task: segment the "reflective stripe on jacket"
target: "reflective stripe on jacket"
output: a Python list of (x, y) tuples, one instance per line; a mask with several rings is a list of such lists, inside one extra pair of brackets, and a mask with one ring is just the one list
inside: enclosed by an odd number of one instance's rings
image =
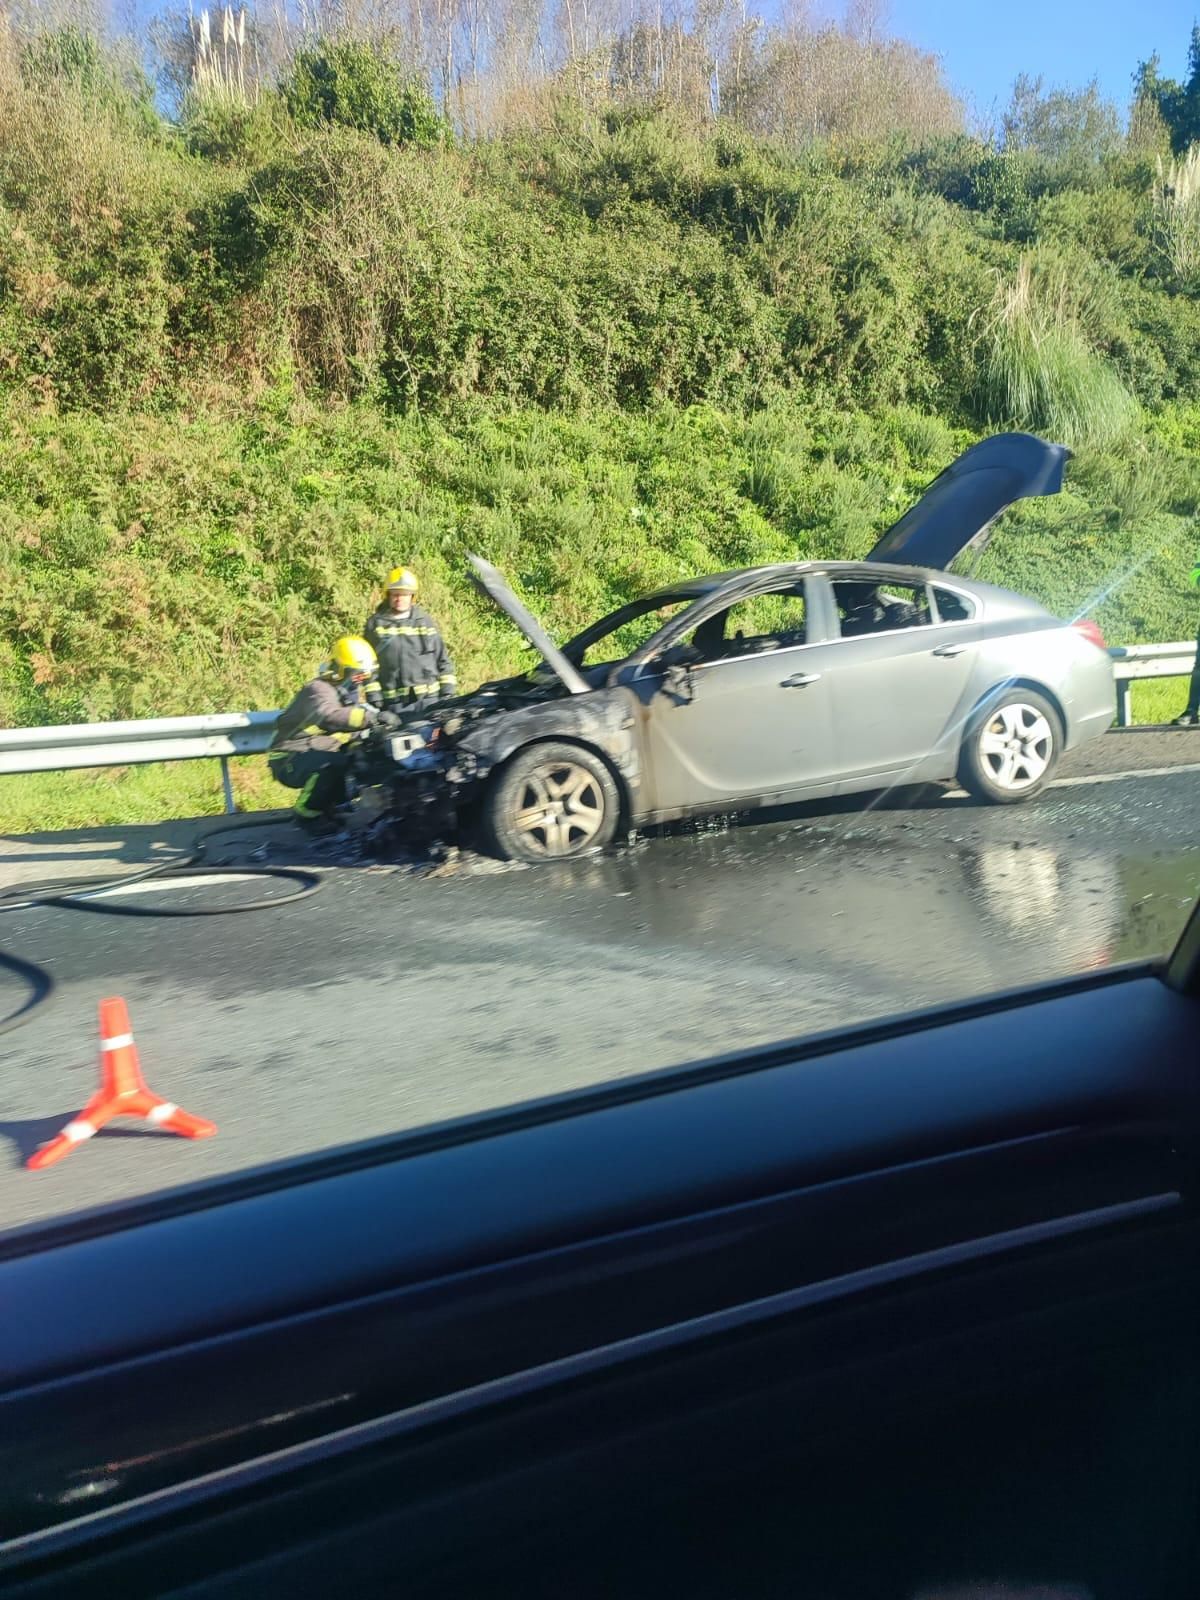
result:
[(379, 679), (384, 700), (425, 696), (445, 697), (457, 692), (455, 669), (439, 630), (431, 615), (422, 608), (413, 606), (408, 613), (401, 615), (386, 609), (375, 612), (365, 623), (363, 635), (375, 650), (379, 660)]

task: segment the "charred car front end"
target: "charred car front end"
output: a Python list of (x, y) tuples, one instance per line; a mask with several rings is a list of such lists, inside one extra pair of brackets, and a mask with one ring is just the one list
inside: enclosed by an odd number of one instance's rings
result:
[(372, 730), (355, 749), (351, 770), (356, 787), (381, 791), (387, 830), (397, 848), (424, 847), (434, 841), (453, 838), (481, 821), (481, 803), (494, 775), (517, 751), (538, 743), (565, 742), (599, 752), (635, 804), (640, 785), (634, 727), (624, 695), (593, 686), (581, 678), (583, 692), (575, 693), (554, 673), (539, 668), (528, 674), (485, 684), (474, 691), (409, 713), (398, 728)]

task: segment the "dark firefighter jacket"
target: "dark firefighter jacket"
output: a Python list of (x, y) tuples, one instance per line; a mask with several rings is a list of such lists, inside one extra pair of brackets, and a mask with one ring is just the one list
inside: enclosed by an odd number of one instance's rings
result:
[(455, 669), (439, 630), (431, 615), (415, 604), (407, 614), (401, 616), (386, 609), (376, 611), (366, 622), (363, 635), (375, 650), (379, 660), (379, 681), (384, 701), (407, 698), (444, 697), (456, 693)]
[(356, 688), (340, 689), (328, 680), (318, 677), (304, 685), (278, 719), (269, 753), (289, 752), (294, 753), (313, 750), (337, 751), (346, 743), (352, 734), (374, 720), (377, 714), (373, 708), (363, 703)]

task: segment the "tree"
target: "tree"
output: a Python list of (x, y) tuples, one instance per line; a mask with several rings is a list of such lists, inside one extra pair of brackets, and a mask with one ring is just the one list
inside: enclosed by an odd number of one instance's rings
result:
[(755, 57), (747, 87), (737, 101), (737, 115), (749, 129), (798, 147), (819, 139), (881, 140), (898, 133), (921, 139), (961, 132), (964, 108), (944, 81), (938, 59), (901, 40), (865, 42), (831, 26), (813, 30), (798, 27), (768, 31)]
[(888, 0), (847, 0), (844, 31), (852, 38), (867, 45), (877, 43), (886, 37), (889, 6)]
[(1160, 77), (1157, 53), (1138, 65), (1134, 80), (1134, 115), (1154, 107), (1169, 131), (1172, 149), (1177, 154), (1185, 154), (1192, 144), (1200, 140), (1200, 25), (1193, 25), (1188, 54), (1188, 74), (1184, 82)]
[(1083, 90), (1044, 87), (1043, 78), (1020, 74), (1015, 81), (1008, 110), (1003, 119), (1003, 141), (1006, 151), (1031, 151), (1056, 165), (1093, 166), (1117, 148), (1120, 141), (1120, 124), (1116, 107), (1102, 97), (1095, 78)]

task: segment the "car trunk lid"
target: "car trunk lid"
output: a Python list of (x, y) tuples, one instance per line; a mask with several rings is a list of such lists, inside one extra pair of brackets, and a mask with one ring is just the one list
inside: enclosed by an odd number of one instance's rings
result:
[(968, 545), (980, 552), (986, 546), (999, 515), (1019, 498), (1059, 493), (1071, 450), (1023, 432), (994, 435), (967, 449), (934, 480), (918, 502), (882, 536), (865, 559), (944, 570)]

